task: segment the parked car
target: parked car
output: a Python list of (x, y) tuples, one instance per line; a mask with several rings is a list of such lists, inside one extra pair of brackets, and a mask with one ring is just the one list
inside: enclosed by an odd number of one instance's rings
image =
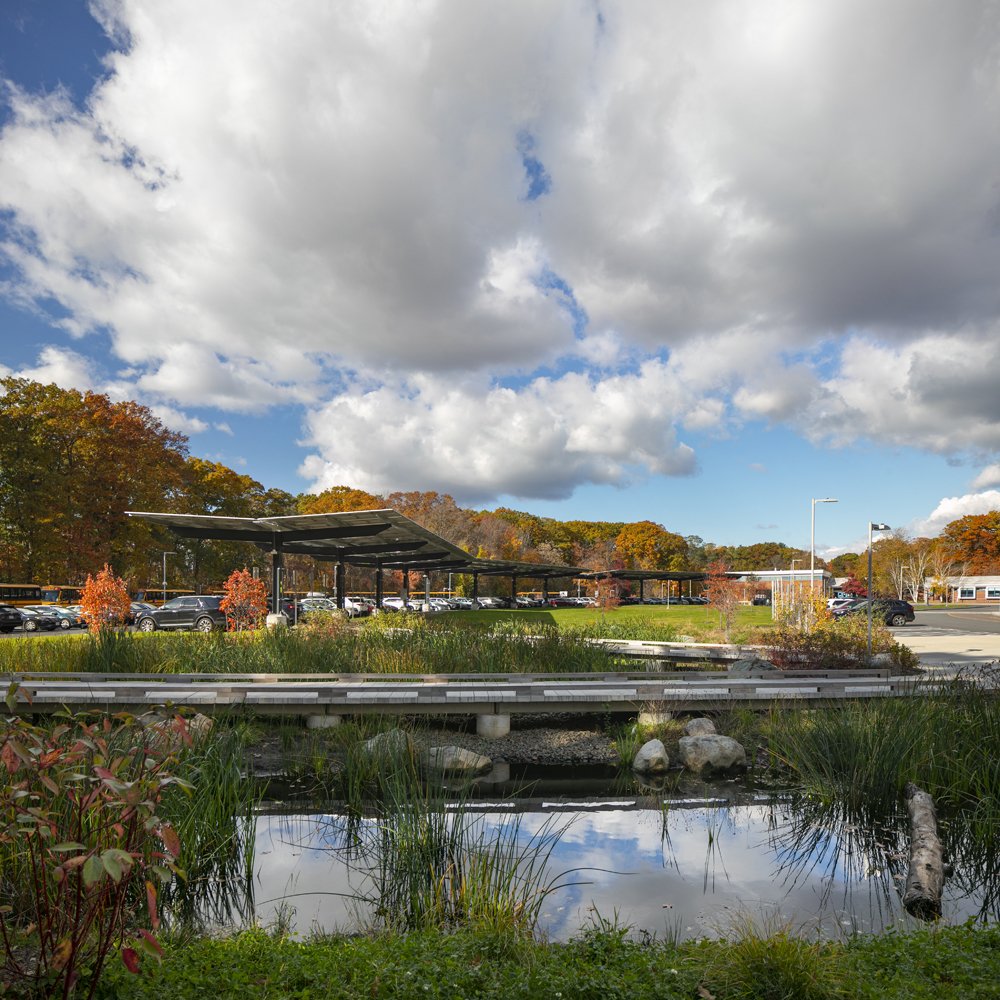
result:
[(484, 609), (504, 609), (509, 606), (508, 601), (500, 597), (488, 596), (478, 597), (479, 606)]
[(382, 598), (382, 609), (393, 612), (399, 612), (408, 610), (406, 601), (400, 597), (393, 596)]
[(827, 609), (832, 612), (851, 606), (858, 598), (831, 598), (827, 600)]
[(0, 633), (9, 633), (21, 626), (23, 619), (18, 609), (10, 605), (0, 604)]
[(27, 607), (20, 607), (19, 611), (21, 616), (21, 627), (25, 632), (44, 631), (52, 631), (59, 627), (58, 618), (53, 614), (33, 610)]
[(138, 617), (136, 623), (137, 629), (144, 632), (151, 632), (161, 629), (192, 629), (205, 632), (226, 628), (227, 620), (224, 612), (220, 610), (220, 604), (223, 598), (219, 596), (198, 595), (174, 598), (158, 608), (142, 612)]
[(561, 607), (580, 607), (582, 606), (575, 597), (570, 597), (557, 596), (553, 597), (550, 597), (548, 602), (549, 606), (558, 608)]
[[(872, 604), (872, 614), (873, 620), (882, 620), (886, 625), (899, 627), (915, 620), (915, 614), (912, 605), (905, 601), (893, 599), (876, 598)], [(843, 607), (834, 611), (833, 615), (835, 619), (861, 614), (868, 615), (868, 599), (860, 599), (852, 602), (849, 606)]]
[(27, 609), (43, 615), (55, 617), (57, 621), (57, 627), (64, 630), (68, 630), (75, 627), (85, 628), (87, 623), (83, 616), (68, 609), (59, 606), (43, 605), (28, 605)]
[(454, 610), (473, 610), (477, 605), (471, 598), (463, 597), (450, 597), (449, 602)]

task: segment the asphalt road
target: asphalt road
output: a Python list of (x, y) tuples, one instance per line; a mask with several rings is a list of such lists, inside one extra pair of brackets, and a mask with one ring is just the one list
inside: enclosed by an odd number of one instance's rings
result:
[(1000, 634), (1000, 609), (992, 606), (977, 608), (949, 609), (916, 612), (916, 620), (910, 627), (925, 627), (970, 633), (991, 633)]

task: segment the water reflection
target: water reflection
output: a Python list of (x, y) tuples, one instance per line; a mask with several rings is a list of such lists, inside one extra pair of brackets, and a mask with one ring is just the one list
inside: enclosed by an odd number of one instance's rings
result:
[[(540, 911), (538, 929), (554, 940), (574, 937), (598, 915), (617, 918), (651, 935), (677, 937), (716, 936), (749, 919), (766, 928), (781, 923), (801, 933), (837, 936), (911, 922), (900, 906), (898, 887), (907, 864), (905, 816), (853, 816), (840, 807), (779, 792), (757, 791), (736, 781), (716, 784), (674, 780), (666, 791), (620, 782), (611, 798), (570, 786), (568, 777), (543, 774), (535, 784), (521, 775), (498, 782), (504, 795), (512, 781), (520, 797), (499, 797), (486, 785), (467, 805), (489, 831), (508, 829), (515, 811), (521, 836), (539, 835), (557, 813), (566, 825), (547, 862), (552, 873), (575, 871), (573, 881), (548, 897)], [(355, 930), (372, 920), (372, 908), (358, 901), (368, 892), (367, 874), (354, 853), (364, 829), (332, 808), (321, 813), (289, 806), (258, 816), (256, 835), (258, 920), (273, 921), (283, 900), (295, 910), (295, 929)], [(984, 858), (981, 838), (957, 838), (950, 856), (975, 863), (976, 875), (958, 871), (946, 884), (942, 918), (951, 923), (982, 915), (997, 918), (997, 853)], [(967, 845), (979, 844), (976, 858)]]

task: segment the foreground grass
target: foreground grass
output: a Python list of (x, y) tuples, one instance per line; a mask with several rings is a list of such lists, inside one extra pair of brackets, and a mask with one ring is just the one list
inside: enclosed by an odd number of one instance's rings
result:
[(637, 943), (615, 928), (594, 931), (568, 944), (550, 944), (468, 931), (323, 939), (305, 942), (253, 930), (229, 939), (204, 939), (169, 945), (162, 965), (150, 964), (136, 977), (117, 964), (108, 971), (97, 995), (105, 1000), (186, 1000), (200, 997), (281, 1000), (285, 998), (378, 998), (382, 1000), (421, 998), (626, 998), (633, 1000), (699, 997), (822, 1000), (838, 997), (918, 1000), (949, 997), (995, 999), (1000, 981), (1000, 929), (964, 926), (852, 939), (846, 943), (810, 944), (780, 932), (768, 938), (749, 936), (731, 942)]

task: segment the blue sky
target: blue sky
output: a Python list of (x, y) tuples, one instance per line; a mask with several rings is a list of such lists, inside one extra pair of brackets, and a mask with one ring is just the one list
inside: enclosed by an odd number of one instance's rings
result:
[(809, 542), (811, 497), (838, 497), (817, 511), (817, 549), (828, 554), (860, 546), (869, 519), (932, 535), (952, 518), (997, 507), (1000, 463), (998, 227), (1000, 155), (995, 23), (985, 3), (713, 2), (459, 4), (301, 3), (282, 10), (265, 1), (7, 0), (0, 24), (0, 371), (140, 400), (190, 440), (190, 450), (294, 492), (344, 483), (372, 490), (437, 489), (472, 507), (512, 506), (561, 519), (652, 520), (717, 543)]

